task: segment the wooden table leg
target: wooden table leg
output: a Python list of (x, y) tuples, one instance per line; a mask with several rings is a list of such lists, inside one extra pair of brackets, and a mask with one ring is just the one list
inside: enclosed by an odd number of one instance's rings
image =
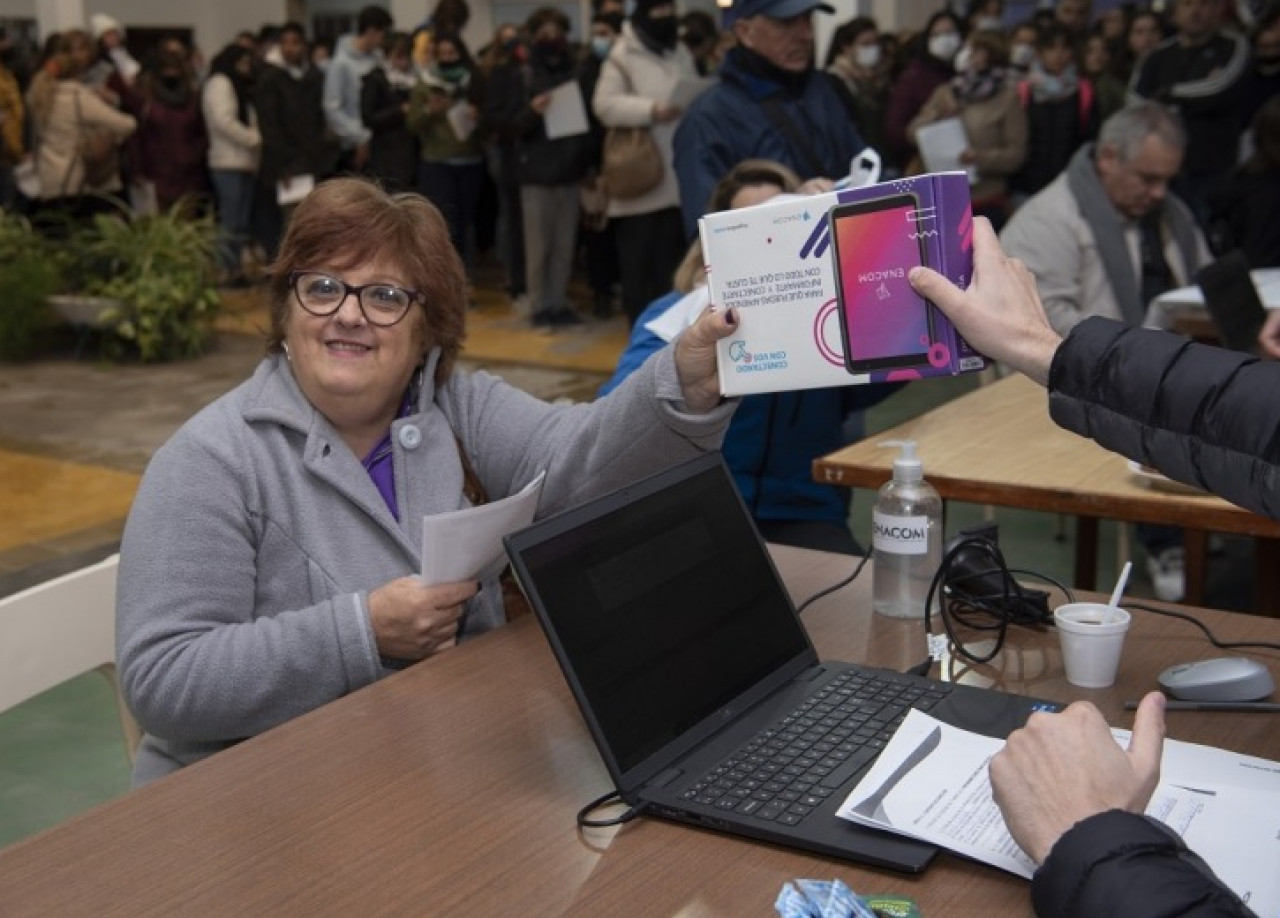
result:
[(1255, 538), (1254, 610), (1258, 613), (1274, 617), (1280, 617), (1280, 539)]
[(1096, 589), (1099, 519), (1095, 517), (1076, 516), (1076, 532), (1074, 586), (1088, 590)]
[(1183, 533), (1185, 589), (1183, 602), (1189, 605), (1203, 605), (1205, 589), (1208, 547), (1208, 534), (1202, 530), (1185, 529)]

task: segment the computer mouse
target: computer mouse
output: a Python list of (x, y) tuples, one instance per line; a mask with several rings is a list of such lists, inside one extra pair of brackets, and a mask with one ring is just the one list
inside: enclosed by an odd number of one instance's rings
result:
[(1158, 681), (1162, 689), (1174, 698), (1192, 701), (1255, 701), (1269, 696), (1275, 689), (1273, 678), (1266, 665), (1255, 660), (1241, 657), (1223, 657), (1171, 666), (1159, 674)]

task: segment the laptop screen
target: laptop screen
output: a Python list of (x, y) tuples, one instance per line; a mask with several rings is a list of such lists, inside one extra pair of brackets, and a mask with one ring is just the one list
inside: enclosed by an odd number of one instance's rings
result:
[(543, 618), (569, 679), (623, 774), (811, 647), (722, 459), (712, 453), (531, 527), (507, 540), (530, 599)]

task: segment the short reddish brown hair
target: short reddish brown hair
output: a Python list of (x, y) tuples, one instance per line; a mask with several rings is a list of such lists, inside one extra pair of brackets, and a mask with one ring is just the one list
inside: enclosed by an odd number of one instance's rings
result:
[(303, 200), (293, 215), (270, 273), (271, 323), (268, 352), (281, 352), (293, 294), (288, 278), (292, 272), (330, 268), (338, 271), (376, 260), (392, 262), (403, 275), (405, 284), (420, 293), (425, 332), (424, 355), (433, 346), (442, 350), (434, 378), (440, 385), (450, 376), (465, 337), (467, 285), (464, 267), (451, 242), (446, 223), (437, 208), (420, 195), (410, 193), (390, 194), (371, 181), (358, 178), (338, 178), (322, 183)]

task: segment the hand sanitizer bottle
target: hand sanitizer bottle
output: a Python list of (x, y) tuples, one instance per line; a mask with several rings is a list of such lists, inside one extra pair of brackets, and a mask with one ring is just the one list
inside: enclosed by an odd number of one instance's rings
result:
[(915, 443), (910, 441), (888, 441), (881, 445), (900, 447), (900, 454), (893, 465), (893, 478), (880, 489), (873, 511), (873, 607), (876, 612), (895, 618), (923, 618), (929, 587), (941, 561), (942, 501), (937, 491), (923, 479), (923, 467), (915, 452)]

